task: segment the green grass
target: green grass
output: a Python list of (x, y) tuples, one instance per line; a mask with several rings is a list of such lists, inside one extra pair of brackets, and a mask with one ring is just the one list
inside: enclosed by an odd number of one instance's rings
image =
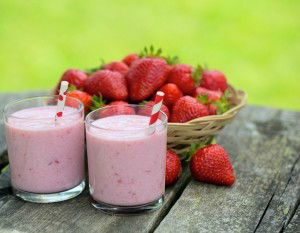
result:
[(299, 18), (300, 6), (300, 0), (289, 0), (283, 1), (277, 0), (229, 1), (209, 0), (203, 1), (171, 0), (135, 1), (63, 0), (42, 1), (0, 0), (0, 7), (0, 91), (22, 91), (32, 89), (49, 89), (55, 84), (60, 75), (66, 68), (73, 67), (83, 68), (96, 66), (103, 57), (106, 61), (120, 59), (124, 54), (134, 51), (138, 51), (145, 45), (153, 44), (164, 49), (166, 53), (179, 55), (182, 61), (193, 64), (206, 64), (211, 68), (216, 68), (224, 71), (233, 85), (248, 92), (250, 103), (290, 109), (300, 109), (300, 78), (295, 76), (300, 73), (300, 22)]

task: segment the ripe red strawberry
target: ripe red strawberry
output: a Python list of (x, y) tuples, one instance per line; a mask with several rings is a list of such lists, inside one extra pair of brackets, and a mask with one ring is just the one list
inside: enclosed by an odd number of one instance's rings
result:
[(70, 85), (72, 85), (76, 87), (77, 89), (81, 89), (84, 87), (85, 83), (85, 82), (87, 78), (88, 77), (86, 73), (80, 70), (76, 69), (67, 69), (63, 74), (55, 89), (55, 93), (58, 94), (58, 93), (60, 86), (61, 81), (68, 81)]
[[(92, 103), (92, 97), (87, 93), (79, 90), (75, 90), (73, 91), (69, 91), (67, 94), (68, 97), (72, 97), (77, 99), (81, 101), (84, 104), (85, 112), (88, 112), (90, 109), (90, 107)], [(69, 106), (67, 101), (66, 105)], [(69, 102), (72, 106), (71, 101), (69, 101)]]
[(217, 114), (217, 110), (218, 110), (217, 106), (216, 106), (212, 104), (208, 104), (207, 107), (209, 114), (210, 115), (216, 115)]
[(169, 107), (172, 107), (177, 100), (183, 96), (183, 94), (180, 89), (175, 85), (177, 84), (169, 83), (167, 84), (166, 84), (160, 88), (160, 91), (164, 92), (165, 94), (164, 98), (163, 103)]
[(221, 185), (231, 186), (235, 181), (234, 171), (229, 159), (228, 155), (224, 148), (217, 144), (212, 144), (198, 150), (192, 157), (190, 163), (190, 167), (191, 173), (194, 178), (199, 181)]
[(133, 53), (134, 54), (130, 54), (125, 57), (124, 57), (122, 61), (126, 64), (128, 65), (126, 66), (131, 66), (131, 64), (135, 61), (139, 59), (139, 56), (137, 54)]
[(227, 80), (225, 76), (222, 72), (216, 70), (208, 71), (210, 70), (205, 70), (204, 72), (203, 70), (202, 77), (200, 82), (200, 86), (208, 89), (211, 90), (224, 92), (228, 87)]
[(219, 91), (215, 91), (209, 90), (205, 88), (201, 87), (197, 87), (194, 94), (194, 97), (201, 96), (207, 96), (209, 102), (214, 101), (216, 101), (220, 99), (223, 93)]
[(195, 81), (193, 77), (193, 68), (189, 65), (183, 64), (179, 64), (174, 66), (173, 66), (168, 75), (168, 82), (176, 84), (183, 93), (187, 95), (193, 95), (193, 94), (195, 90)]
[(171, 122), (174, 122), (183, 123), (199, 117), (207, 116), (209, 114), (206, 106), (202, 104), (196, 99), (194, 97), (188, 96), (184, 96), (177, 100), (173, 107), (172, 112), (171, 118)]
[(181, 164), (181, 162), (177, 154), (173, 151), (169, 149), (168, 151), (167, 149), (166, 160), (166, 167), (165, 184), (166, 186), (170, 185), (176, 182), (179, 177), (180, 174), (182, 169)]
[(105, 117), (117, 115), (135, 115), (135, 111), (133, 107), (128, 106), (128, 102), (122, 101), (114, 101), (107, 105), (107, 107), (112, 106), (111, 108), (108, 108), (101, 111), (100, 115), (101, 117)]
[(102, 95), (104, 99), (113, 100), (126, 100), (128, 97), (128, 93), (126, 80), (124, 76), (118, 72), (116, 72), (108, 70), (99, 70), (94, 73), (86, 80), (85, 85), (85, 91), (91, 95)]
[(130, 95), (130, 99), (135, 102), (139, 102), (145, 100), (150, 97), (164, 84), (166, 80), (167, 64), (165, 60), (158, 58), (144, 58), (138, 60), (133, 63), (129, 71), (127, 76), (127, 80), (129, 84)]
[(124, 75), (126, 75), (128, 71), (129, 68), (128, 67), (124, 62), (116, 61), (114, 62), (112, 62), (103, 66), (104, 69), (107, 70), (115, 71), (120, 73)]
[[(144, 109), (142, 105), (140, 109), (139, 108), (138, 114), (141, 115), (150, 116), (151, 114), (152, 107), (154, 106), (155, 102), (153, 101), (150, 101), (146, 102), (144, 106), (146, 106), (146, 109), (145, 107)], [(167, 116), (169, 120), (170, 114), (169, 110), (167, 106), (163, 104), (161, 108), (161, 111), (165, 113)]]
[(129, 103), (125, 101), (113, 101), (107, 105), (110, 105), (108, 106), (115, 105), (128, 105)]

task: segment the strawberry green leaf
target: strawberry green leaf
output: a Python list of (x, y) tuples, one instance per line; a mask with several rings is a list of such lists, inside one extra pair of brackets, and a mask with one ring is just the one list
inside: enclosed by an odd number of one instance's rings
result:
[(154, 49), (153, 45), (151, 45), (149, 51), (150, 49), (150, 54), (154, 54)]
[(138, 104), (139, 106), (143, 106), (147, 104), (149, 101), (145, 100), (143, 101)]
[(202, 143), (192, 143), (189, 150), (186, 154), (186, 158), (185, 161), (190, 161), (190, 160), (195, 153), (200, 149), (210, 144), (215, 144), (216, 142), (215, 137), (211, 137), (209, 141), (204, 144)]
[(100, 60), (100, 69), (103, 69), (106, 63), (104, 59), (102, 57)]
[(160, 48), (156, 51), (155, 56), (159, 57), (162, 53), (162, 49)]
[(150, 57), (160, 57), (162, 53), (162, 49), (160, 48), (156, 50), (153, 45), (150, 45), (149, 49), (147, 46), (143, 48), (144, 49), (140, 52), (138, 56), (141, 58)]
[(228, 98), (226, 98), (226, 94), (224, 94), (219, 100), (212, 103), (216, 108), (217, 106), (217, 114), (219, 114), (219, 115), (224, 113), (230, 109), (231, 107), (231, 105), (229, 101), (228, 102)]
[(207, 94), (205, 95), (198, 95), (197, 98), (198, 101), (203, 104), (209, 104), (209, 99)]
[(85, 71), (87, 74), (91, 74), (101, 69), (103, 67), (100, 66), (98, 67), (85, 69)]
[(196, 151), (201, 147), (201, 143), (192, 143), (189, 150), (186, 154), (186, 159), (184, 160), (189, 161)]
[(71, 92), (77, 90), (77, 87), (74, 85), (70, 84), (68, 88), (68, 92)]
[(90, 107), (90, 111), (91, 109), (92, 111), (100, 108), (105, 106), (105, 99), (104, 101), (102, 95), (98, 96), (94, 95), (92, 97), (92, 103)]
[(204, 70), (202, 66), (201, 65), (197, 65), (194, 69), (192, 73), (192, 77), (194, 81), (197, 86), (200, 84), (201, 77)]
[(170, 56), (171, 55), (164, 57), (164, 58), (169, 65), (172, 65), (179, 64), (180, 61), (178, 56), (174, 55), (176, 56)]

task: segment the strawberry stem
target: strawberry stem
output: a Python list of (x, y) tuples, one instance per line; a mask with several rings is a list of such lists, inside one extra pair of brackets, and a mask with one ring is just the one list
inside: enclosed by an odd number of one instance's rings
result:
[(202, 74), (204, 70), (204, 69), (201, 65), (197, 65), (196, 68), (195, 67), (192, 73), (192, 77), (197, 87), (198, 86), (199, 86)]

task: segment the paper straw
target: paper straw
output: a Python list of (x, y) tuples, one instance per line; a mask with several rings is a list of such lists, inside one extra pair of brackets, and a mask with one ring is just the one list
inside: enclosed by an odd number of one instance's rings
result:
[(164, 92), (160, 91), (159, 90), (156, 94), (154, 102), (154, 107), (153, 105), (152, 110), (149, 124), (150, 128), (150, 133), (153, 133), (155, 130), (155, 126), (159, 116), (164, 96)]
[(62, 81), (60, 87), (59, 94), (57, 102), (57, 106), (55, 118), (55, 121), (57, 121), (57, 119), (62, 117), (63, 116), (63, 112), (65, 105), (67, 91), (69, 83), (66, 81)]

